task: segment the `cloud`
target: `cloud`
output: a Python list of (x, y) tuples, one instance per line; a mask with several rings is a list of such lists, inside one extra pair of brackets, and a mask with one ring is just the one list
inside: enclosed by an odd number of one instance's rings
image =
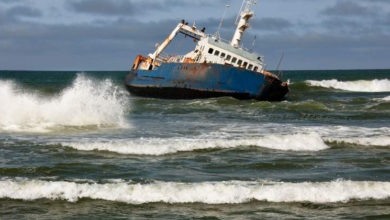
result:
[(364, 0), (365, 2), (370, 3), (385, 3), (390, 4), (390, 1), (386, 0)]
[(134, 0), (118, 0), (114, 1), (104, 0), (72, 0), (67, 3), (71, 8), (77, 12), (84, 13), (94, 14), (98, 15), (115, 16), (133, 16), (137, 14), (143, 14), (148, 13), (152, 11), (170, 11), (174, 8), (189, 7), (208, 7), (214, 5), (218, 3), (218, 1), (200, 0), (195, 1), (187, 0), (144, 0), (140, 1)]
[(359, 4), (354, 1), (337, 1), (337, 3), (333, 6), (327, 8), (322, 11), (322, 14), (330, 16), (359, 16), (372, 15), (376, 13), (375, 9), (371, 7), (366, 7)]
[[(283, 18), (265, 17), (262, 18), (256, 18), (250, 21), (250, 26), (251, 30), (260, 31), (278, 31), (276, 32), (287, 30), (295, 25), (286, 19)], [(210, 33), (215, 32), (220, 22), (220, 19), (214, 18), (207, 18), (209, 19), (198, 20), (197, 23), (198, 28), (206, 27), (206, 30)], [(222, 28), (222, 32), (225, 32), (229, 34), (229, 38), (236, 27), (235, 21), (236, 17), (231, 16), (224, 19)]]
[(42, 16), (42, 12), (40, 10), (33, 8), (32, 8), (25, 6), (15, 6), (6, 11), (6, 15), (10, 17), (40, 17)]
[(0, 0), (0, 3), (7, 3), (5, 4), (11, 3), (15, 3), (23, 1), (24, 0)]
[(68, 2), (69, 6), (78, 12), (94, 14), (111, 15), (133, 15), (135, 11), (135, 8), (131, 1), (125, 0), (110, 1), (104, 0), (79, 0), (75, 1), (72, 1)]
[(269, 68), (275, 68), (281, 53), (285, 52), (285, 57), (283, 65), (284, 68), (299, 69), (332, 69), (355, 68), (388, 68), (388, 62), (385, 57), (389, 57), (390, 42), (387, 35), (369, 35), (357, 37), (352, 37), (344, 34), (318, 33), (308, 33), (303, 35), (291, 34), (286, 36), (282, 36), (274, 34), (270, 35), (262, 36), (258, 39), (259, 43), (258, 50), (266, 54), (267, 63)]
[(347, 31), (360, 29), (362, 26), (362, 24), (358, 22), (353, 20), (339, 19), (326, 19), (321, 22), (321, 26), (322, 26), (328, 29), (328, 31), (335, 31), (333, 30), (340, 31)]
[[(182, 15), (174, 19), (173, 11), (202, 11), (205, 6), (210, 10), (218, 9), (218, 13), (196, 20), (198, 28), (207, 27), (207, 33), (214, 33), (219, 23), (223, 8), (219, 7), (220, 2), (202, 0), (198, 1), (180, 0), (144, 0), (142, 6), (140, 0), (120, 0), (116, 1), (98, 0), (66, 0), (64, 5), (56, 5), (62, 17), (58, 19), (49, 17), (48, 8), (31, 5), (42, 11), (33, 14), (34, 8), (20, 5), (8, 5), (0, 9), (0, 69), (93, 69), (98, 70), (127, 69), (137, 54), (146, 54), (153, 52), (155, 43), (160, 42), (169, 34), (179, 21)], [(250, 46), (253, 40), (253, 35), (258, 35), (255, 51), (265, 54), (270, 68), (276, 65), (283, 50), (287, 54), (283, 68), (295, 69), (358, 68), (388, 68), (388, 58), (390, 54), (390, 14), (385, 7), (377, 13), (373, 14), (380, 2), (373, 6), (364, 0), (353, 1), (347, 10), (339, 1), (333, 5), (327, 4), (314, 13), (319, 13), (315, 19), (304, 17), (298, 19), (284, 15), (271, 14), (271, 15), (260, 14), (251, 21), (252, 28), (244, 35), (245, 46)], [(234, 29), (235, 16), (230, 16), (225, 19), (221, 33), (224, 38), (231, 39)], [(185, 42), (174, 43), (172, 49), (179, 49), (180, 52), (195, 45), (187, 37)], [(143, 14), (155, 11), (159, 19), (141, 20)], [(190, 12), (187, 18), (191, 19), (198, 15)], [(365, 17), (358, 15), (359, 10)], [(161, 17), (157, 10), (162, 10)], [(211, 8), (211, 4), (219, 5)], [(362, 9), (362, 5), (370, 7)], [(200, 5), (206, 2), (206, 6)]]
[(283, 18), (260, 18), (262, 19), (257, 19), (251, 23), (255, 24), (253, 25), (253, 29), (254, 28), (262, 30), (273, 31), (281, 31), (289, 28), (293, 26), (293, 24), (289, 21)]
[[(155, 49), (154, 44), (164, 39), (179, 21), (173, 20), (165, 20), (157, 22), (149, 22), (143, 23), (132, 20), (119, 19), (119, 20), (101, 25), (99, 24), (85, 24), (87, 23), (69, 25), (59, 24), (43, 24), (20, 21), (0, 25), (0, 69), (40, 69), (104, 69), (108, 70), (117, 69), (127, 69), (134, 56), (138, 54), (146, 54)], [(149, 30), (154, 30), (153, 35)]]
[[(326, 15), (317, 25), (322, 28), (329, 33), (338, 34), (336, 33), (341, 33), (355, 37), (356, 35), (361, 36), (369, 35), (378, 34), (390, 33), (390, 27), (387, 22), (390, 17), (390, 12), (386, 13), (386, 9), (389, 9), (383, 4), (381, 8), (377, 5), (373, 6), (371, 4), (375, 1), (362, 0), (358, 1), (340, 1), (336, 2), (336, 4), (321, 11), (319, 14)], [(376, 3), (380, 3), (382, 0), (377, 0)]]
[(389, 12), (382, 21), (381, 23), (385, 25), (390, 29), (390, 12)]
[[(169, 19), (156, 22), (140, 22), (129, 19), (119, 19), (111, 23), (99, 24), (81, 24), (73, 25), (25, 23), (20, 22), (15, 25), (6, 25), (1, 27), (0, 39), (0, 60), (16, 68), (32, 68), (28, 66), (47, 69), (127, 69), (136, 54), (148, 54), (154, 50), (154, 44), (164, 39), (175, 26), (178, 21)], [(282, 51), (286, 52), (286, 60), (283, 67), (293, 69), (315, 69), (338, 68), (348, 65), (371, 64), (364, 62), (368, 56), (376, 57), (375, 64), (387, 65), (382, 62), (390, 47), (387, 35), (357, 35), (352, 37), (344, 33), (321, 33), (313, 32), (299, 35), (292, 32), (287, 35), (280, 35), (278, 31), (259, 35), (256, 50), (266, 55), (270, 69), (275, 65)], [(214, 24), (218, 19), (207, 19), (199, 21), (199, 25)], [(249, 45), (254, 33), (250, 31), (245, 35), (248, 40), (244, 43)], [(193, 46), (192, 41), (185, 41), (184, 45)], [(230, 36), (231, 30), (226, 29)], [(0, 68), (5, 64), (0, 63)], [(211, 30), (217, 26), (218, 22)], [(361, 57), (355, 55), (359, 53)], [(352, 62), (350, 57), (354, 57)]]
[[(171, 7), (175, 7), (200, 6), (206, 7), (216, 5), (224, 6), (223, 2), (224, 3), (226, 4), (226, 1), (222, 0), (211, 0), (213, 1), (207, 0), (195, 0), (197, 1), (189, 0), (163, 0), (160, 5), (161, 6)], [(142, 2), (151, 2), (156, 3), (156, 0), (145, 0)]]

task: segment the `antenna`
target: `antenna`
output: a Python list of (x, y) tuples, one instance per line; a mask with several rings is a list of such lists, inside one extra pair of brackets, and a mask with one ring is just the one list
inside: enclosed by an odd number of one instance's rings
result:
[(253, 53), (253, 49), (254, 50), (257, 37), (257, 34), (256, 36), (255, 34), (254, 39), (252, 43), (251, 53), (252, 51)]
[(223, 14), (223, 15), (220, 22), (217, 30), (215, 35), (217, 40), (218, 39), (220, 38), (220, 30), (223, 24), (223, 21), (225, 17), (227, 9), (231, 6), (228, 4), (226, 4), (225, 7)]
[(281, 64), (284, 58), (284, 51), (281, 55), (277, 68), (278, 73), (278, 77), (281, 79), (283, 75), (282, 71), (280, 69)]
[(238, 24), (238, 21), (240, 17), (240, 15), (243, 9), (245, 2), (245, 0), (243, 0), (243, 1), (238, 14), (235, 21), (235, 24)]
[(251, 7), (257, 3), (257, 0), (243, 0), (243, 1), (242, 5), (235, 22), (237, 26), (234, 34), (232, 39), (230, 43), (230, 45), (236, 48), (239, 48), (241, 44), (241, 39), (244, 33), (249, 27), (249, 21), (252, 16), (253, 18), (254, 13), (251, 9)]
[(235, 24), (238, 24), (239, 19), (240, 19), (242, 11), (243, 12), (249, 12), (251, 7), (252, 7), (252, 6), (257, 4), (257, 0), (243, 0), (243, 1), (238, 14), (235, 21)]

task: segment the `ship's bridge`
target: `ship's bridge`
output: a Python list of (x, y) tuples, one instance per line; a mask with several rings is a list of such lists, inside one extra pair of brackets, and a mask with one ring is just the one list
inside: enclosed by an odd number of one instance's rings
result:
[(195, 51), (200, 54), (195, 61), (200, 63), (204, 62), (209, 63), (216, 63), (226, 65), (231, 65), (236, 67), (243, 68), (253, 71), (260, 72), (264, 69), (264, 56), (239, 47), (235, 47), (229, 44), (229, 42), (220, 38), (216, 38), (215, 36), (207, 36), (199, 41)]

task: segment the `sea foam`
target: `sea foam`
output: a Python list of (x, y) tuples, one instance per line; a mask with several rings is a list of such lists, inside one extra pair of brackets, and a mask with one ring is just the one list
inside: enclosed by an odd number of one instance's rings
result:
[(305, 81), (312, 86), (317, 86), (321, 87), (339, 89), (348, 91), (361, 92), (389, 92), (390, 90), (390, 80), (386, 79), (382, 79), (380, 80), (376, 79), (372, 80), (368, 80), (346, 81), (339, 81), (335, 79), (331, 79), (333, 80), (325, 80), (319, 81), (313, 80), (309, 80)]
[(126, 99), (120, 95), (121, 91), (111, 80), (94, 80), (89, 78), (82, 74), (79, 74), (71, 86), (67, 88), (59, 95), (50, 98), (41, 96), (36, 94), (18, 91), (18, 87), (15, 83), (8, 81), (0, 81), (0, 103), (4, 103), (0, 107), (0, 130), (7, 131), (19, 131), (46, 132), (58, 127), (65, 126), (117, 126), (124, 127), (128, 126), (124, 116), (127, 103)]
[(326, 142), (348, 143), (357, 145), (366, 146), (390, 146), (390, 127), (378, 127), (374, 128), (354, 126), (310, 126), (308, 127), (295, 127), (291, 129), (304, 132), (315, 130), (322, 138)]
[(61, 181), (23, 180), (4, 179), (0, 181), (0, 198), (4, 198), (28, 200), (44, 199), (59, 200), (63, 200), (74, 202), (84, 198), (139, 204), (156, 202), (171, 203), (194, 203), (219, 204), (235, 204), (248, 202), (252, 200), (274, 202), (298, 202), (325, 203), (346, 202), (353, 200), (386, 199), (390, 197), (390, 182), (358, 181), (350, 181), (340, 180), (328, 182), (310, 182), (292, 183), (282, 182), (246, 181), (207, 182), (191, 183), (169, 182), (154, 182), (146, 184), (138, 184), (120, 181), (102, 184), (94, 183), (82, 183)]
[[(185, 137), (156, 138), (152, 137), (148, 138), (116, 139), (85, 139), (77, 141), (60, 142), (62, 146), (70, 147), (74, 149), (86, 151), (107, 151), (122, 154), (145, 155), (151, 155), (155, 156), (178, 153), (179, 152), (188, 152), (200, 150), (235, 148), (252, 146), (277, 150), (288, 151), (319, 151), (331, 148), (326, 142), (347, 143), (364, 146), (390, 146), (390, 130), (388, 127), (374, 128), (370, 128), (351, 126), (316, 126), (302, 127), (290, 126), (278, 128), (280, 133), (267, 134), (266, 131), (259, 133), (260, 127), (245, 127), (230, 127), (225, 130), (204, 135)], [(296, 134), (288, 134), (292, 130), (299, 132)], [(53, 142), (53, 144), (58, 144), (59, 142)]]
[(347, 143), (365, 146), (390, 146), (390, 137), (386, 136), (377, 136), (375, 137), (361, 137), (341, 138), (331, 138), (327, 139), (330, 141), (334, 141), (340, 143)]
[(390, 96), (387, 96), (378, 100), (385, 101), (387, 102), (388, 100), (390, 103)]
[(95, 142), (94, 141), (74, 142), (60, 143), (64, 146), (70, 147), (78, 150), (91, 151), (95, 150), (102, 151), (108, 151), (123, 154), (146, 155), (162, 155), (180, 152), (208, 149), (233, 148), (243, 146), (255, 146), (278, 150), (293, 151), (317, 151), (329, 148), (317, 133), (310, 133), (308, 134), (276, 135), (269, 135), (261, 137), (250, 137), (231, 139), (224, 139), (208, 137), (176, 138), (145, 138), (121, 140), (111, 140)]

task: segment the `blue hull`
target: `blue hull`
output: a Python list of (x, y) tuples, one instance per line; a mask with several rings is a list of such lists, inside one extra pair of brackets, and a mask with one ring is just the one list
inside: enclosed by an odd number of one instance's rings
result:
[(154, 70), (131, 70), (126, 79), (126, 88), (133, 94), (139, 96), (162, 98), (182, 99), (203, 98), (230, 96), (240, 99), (253, 99), (275, 101), (282, 100), (288, 91), (288, 87), (279, 80), (255, 72), (226, 65), (212, 64), (199, 64), (170, 63), (162, 65)]

